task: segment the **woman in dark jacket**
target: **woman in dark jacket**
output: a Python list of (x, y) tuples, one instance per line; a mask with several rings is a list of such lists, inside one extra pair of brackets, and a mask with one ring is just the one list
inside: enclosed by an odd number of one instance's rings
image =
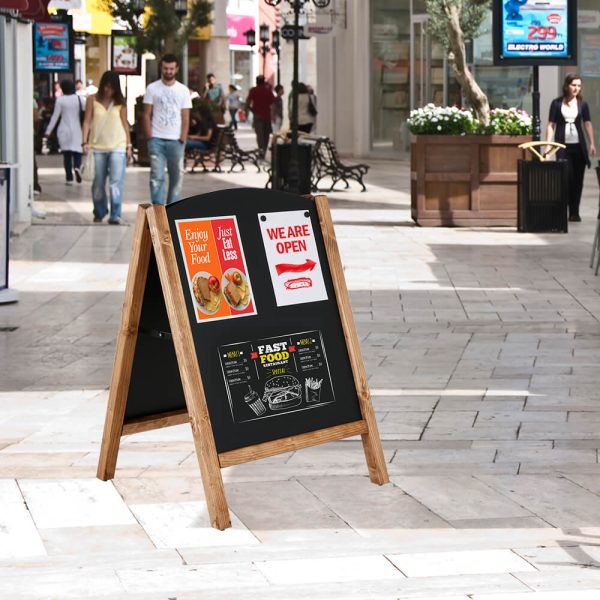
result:
[(574, 74), (568, 74), (564, 80), (562, 97), (556, 98), (551, 103), (546, 137), (547, 141), (556, 141), (566, 145), (566, 149), (560, 149), (557, 155), (559, 159), (566, 159), (569, 164), (569, 221), (580, 221), (579, 208), (581, 198), (585, 166), (591, 167), (590, 158), (596, 156), (596, 151), (589, 107), (581, 95), (581, 76)]

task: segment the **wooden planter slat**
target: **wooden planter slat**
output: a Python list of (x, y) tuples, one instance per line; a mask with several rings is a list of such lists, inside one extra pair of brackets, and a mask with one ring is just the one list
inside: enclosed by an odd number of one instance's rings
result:
[(530, 136), (485, 136), (417, 135), (412, 137), (411, 150), (411, 214), (414, 221), (422, 226), (489, 226), (500, 225), (517, 226), (517, 160), (526, 158), (524, 150), (519, 149), (517, 145), (531, 140)]

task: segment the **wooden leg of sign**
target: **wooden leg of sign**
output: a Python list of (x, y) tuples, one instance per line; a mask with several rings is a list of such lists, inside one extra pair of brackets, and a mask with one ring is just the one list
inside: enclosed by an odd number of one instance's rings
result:
[(114, 365), (97, 474), (98, 478), (105, 481), (114, 477), (126, 406), (141, 311), (152, 244), (146, 214), (147, 207), (139, 206), (137, 216), (125, 293), (121, 324), (118, 338)]
[(388, 474), (375, 416), (373, 409), (365, 370), (348, 295), (340, 256), (328, 203), (327, 196), (321, 195), (315, 198), (317, 209), (337, 298), (337, 302), (347, 346), (361, 411), (364, 420), (367, 424), (368, 431), (361, 436), (367, 464), (371, 481), (380, 485), (389, 482)]
[(149, 225), (174, 343), (187, 407), (189, 415), (210, 518), (212, 526), (221, 530), (231, 526), (219, 460), (213, 434), (191, 329), (165, 208), (156, 204), (148, 210)]

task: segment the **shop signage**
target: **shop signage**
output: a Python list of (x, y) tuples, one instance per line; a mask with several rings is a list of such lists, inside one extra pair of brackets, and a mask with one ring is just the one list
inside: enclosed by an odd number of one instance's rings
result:
[(577, 21), (576, 0), (494, 0), (493, 12), (494, 24), (494, 64), (499, 65), (545, 65), (576, 64), (576, 47)]
[(175, 424), (191, 423), (212, 525), (223, 530), (230, 525), (220, 468), (360, 434), (372, 482), (387, 483), (387, 474), (326, 196), (307, 198), (276, 191), (234, 189), (198, 196), (165, 206), (144, 205), (139, 208), (97, 477), (106, 481), (114, 476), (121, 436)]
[(255, 22), (255, 18), (253, 15), (227, 14), (227, 33), (229, 37), (230, 44), (235, 45), (240, 45), (247, 46), (247, 40), (244, 34), (245, 31), (256, 28)]
[(137, 51), (136, 35), (126, 31), (113, 31), (111, 37), (111, 69), (116, 72), (123, 75), (141, 75), (141, 58)]
[(72, 22), (70, 16), (48, 22), (35, 22), (33, 26), (33, 49), (34, 71), (73, 72), (73, 47)]

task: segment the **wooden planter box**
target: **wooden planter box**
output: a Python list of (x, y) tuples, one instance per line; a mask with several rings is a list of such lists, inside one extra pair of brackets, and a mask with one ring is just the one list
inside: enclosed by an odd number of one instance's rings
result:
[(423, 226), (517, 226), (517, 161), (525, 156), (525, 151), (519, 149), (517, 145), (531, 140), (531, 136), (479, 135), (456, 136), (450, 135), (415, 135), (411, 141), (411, 216), (416, 223)]

